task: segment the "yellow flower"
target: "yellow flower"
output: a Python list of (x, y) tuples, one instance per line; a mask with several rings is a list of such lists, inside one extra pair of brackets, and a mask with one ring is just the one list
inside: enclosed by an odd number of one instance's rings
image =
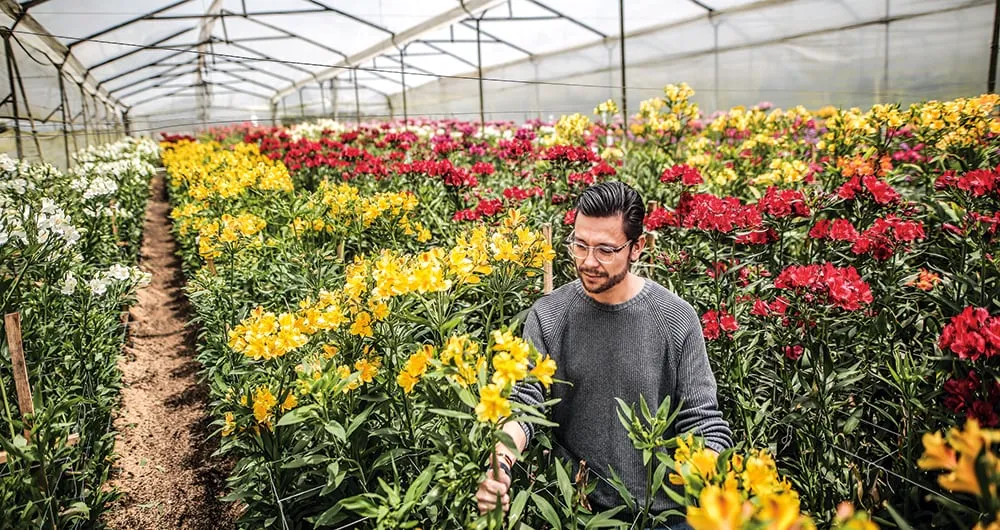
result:
[(365, 359), (361, 359), (355, 362), (354, 368), (359, 371), (361, 383), (370, 383), (374, 378), (376, 376), (381, 365), (381, 360), (377, 357), (371, 360)]
[(957, 465), (951, 473), (945, 474), (938, 477), (938, 482), (941, 487), (953, 492), (963, 492), (978, 496), (983, 494), (975, 471), (977, 454), (966, 453), (962, 453), (958, 461)]
[(691, 458), (692, 465), (699, 475), (707, 481), (712, 479), (717, 474), (717, 467), (716, 467), (718, 455), (713, 451), (709, 449), (703, 449), (694, 453)]
[(512, 385), (523, 379), (528, 375), (527, 362), (515, 360), (508, 352), (501, 352), (493, 357), (492, 363), (495, 371), (493, 375), (492, 382), (501, 387), (505, 387), (508, 385)]
[(323, 352), (323, 359), (329, 359), (335, 356), (339, 352), (338, 347), (332, 344), (325, 344), (322, 346)]
[(696, 530), (739, 530), (745, 522), (743, 500), (738, 493), (724, 490), (718, 486), (709, 485), (701, 490), (699, 497), (699, 506), (689, 507), (687, 511), (687, 522)]
[(295, 407), (298, 403), (297, 399), (292, 392), (289, 392), (287, 396), (281, 405), (281, 411), (287, 411)]
[(800, 502), (797, 494), (792, 492), (782, 494), (762, 496), (759, 500), (760, 504), (760, 509), (756, 518), (769, 524), (765, 527), (769, 530), (789, 530), (800, 518)]
[(267, 386), (262, 386), (257, 389), (254, 394), (253, 405), (253, 414), (258, 423), (265, 424), (269, 424), (270, 413), (271, 409), (277, 405), (277, 401), (275, 397)]
[(529, 373), (536, 378), (547, 388), (553, 383), (553, 377), (557, 368), (555, 361), (551, 357), (546, 356), (536, 364), (536, 365)]
[(353, 335), (365, 337), (373, 337), (373, 331), (371, 325), (371, 316), (367, 311), (362, 311), (356, 315), (355, 319), (350, 328), (349, 332)]
[(225, 412), (225, 424), (222, 431), (221, 435), (224, 437), (229, 436), (235, 431), (236, 427), (234, 416), (233, 412)]
[(412, 392), (416, 385), (419, 381), (419, 378), (412, 376), (408, 371), (404, 371), (399, 373), (396, 380), (398, 385), (404, 389), (404, 393), (408, 394)]
[(511, 406), (509, 400), (502, 396), (501, 388), (493, 383), (482, 388), (480, 395), (480, 401), (475, 409), (478, 421), (485, 422), (498, 423), (501, 418), (511, 415)]
[(945, 443), (944, 439), (940, 432), (933, 433), (924, 433), (922, 440), (925, 449), (922, 457), (918, 460), (917, 464), (921, 469), (928, 470), (935, 470), (939, 469), (952, 470), (957, 466), (957, 457), (955, 451)]

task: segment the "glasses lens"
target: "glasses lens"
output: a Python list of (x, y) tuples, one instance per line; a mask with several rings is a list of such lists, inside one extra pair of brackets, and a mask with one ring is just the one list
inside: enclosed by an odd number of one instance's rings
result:
[(577, 259), (583, 260), (587, 258), (588, 251), (587, 247), (578, 243), (568, 243), (567, 247), (572, 255)]
[(597, 247), (594, 251), (595, 256), (598, 261), (602, 263), (609, 263), (614, 260), (616, 253), (614, 249), (606, 247)]

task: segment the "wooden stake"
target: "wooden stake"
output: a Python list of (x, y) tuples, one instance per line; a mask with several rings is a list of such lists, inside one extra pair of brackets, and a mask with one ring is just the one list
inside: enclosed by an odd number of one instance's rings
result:
[(337, 260), (342, 263), (345, 261), (345, 239), (341, 238), (339, 242), (337, 248)]
[(217, 270), (214, 262), (214, 258), (210, 257), (206, 257), (206, 263), (209, 270), (212, 275), (217, 275)]
[[(34, 415), (33, 401), (27, 371), (23, 348), (20, 316), (19, 312), (5, 314), (5, 329), (10, 352), (17, 396), (19, 408), (22, 415), (28, 423), (27, 415)], [(30, 428), (26, 428), (24, 434), (26, 439), (30, 439)]]
[[(551, 260), (546, 260), (543, 265), (543, 294), (547, 294), (551, 293), (554, 287), (553, 272), (553, 265)], [(542, 225), (542, 232), (546, 243), (551, 247), (552, 239), (552, 227), (550, 223), (546, 223)]]
[(109, 206), (111, 213), (112, 231), (115, 238), (116, 242), (118, 242), (118, 231), (116, 214), (115, 212), (116, 202), (113, 198), (109, 202)]

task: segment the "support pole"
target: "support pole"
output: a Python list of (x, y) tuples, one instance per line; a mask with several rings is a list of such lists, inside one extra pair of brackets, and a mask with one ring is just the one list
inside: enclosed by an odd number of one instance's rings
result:
[(44, 163), (45, 159), (38, 136), (38, 132), (36, 128), (32, 113), (31, 108), (16, 59), (13, 55), (9, 55), (14, 70), (14, 74), (17, 80), (17, 86), (19, 87), (30, 127), (33, 141), (35, 145), (39, 160)]
[(998, 49), (1000, 46), (1000, 0), (997, 0), (995, 4), (995, 11), (993, 25), (992, 41), (990, 57), (990, 61), (988, 85), (988, 92), (992, 93), (995, 92), (996, 84)]
[(13, 112), (14, 126), (16, 145), (17, 158), (22, 159), (24, 155), (19, 120), (19, 114), (13, 68), (12, 63), (12, 50), (10, 44), (11, 35), (9, 29), (3, 28), (2, 33), (6, 58), (6, 62), (9, 81), (9, 86), (11, 93), (11, 101)]
[(357, 76), (357, 70), (356, 66), (353, 72), (354, 90), (356, 114), (357, 126), (360, 127), (361, 123), (361, 117), (359, 97), (359, 90)]
[(68, 169), (71, 165), (71, 161), (69, 144), (68, 123), (68, 111), (66, 103), (65, 85), (63, 75), (63, 67), (65, 63), (61, 63), (57, 67), (58, 85), (60, 97), (60, 104), (62, 124), (62, 129), (64, 144), (65, 166)]
[(77, 83), (80, 95), (81, 105), (81, 113), (84, 124), (84, 138), (86, 147), (89, 147), (91, 143), (89, 122), (87, 114), (87, 107), (85, 94), (82, 83)]
[[(714, 70), (713, 93), (713, 111), (719, 110), (719, 73), (720, 75), (719, 62), (718, 46), (719, 38), (719, 29), (720, 21), (713, 19), (712, 21), (713, 31), (713, 54)], [(710, 13), (711, 18), (712, 13)]]
[(304, 118), (306, 116), (305, 111), (305, 106), (303, 98), (303, 88), (298, 89), (298, 96), (300, 107), (300, 116)]
[(272, 101), (271, 106), (271, 126), (273, 127), (277, 126), (277, 103)]
[(484, 100), (483, 70), (482, 69), (481, 42), (481, 34), (480, 30), (481, 17), (476, 19), (476, 32), (477, 54), (478, 81), (479, 97), (480, 128), (482, 136), (485, 136)]
[(336, 87), (336, 78), (330, 80), (331, 101), (333, 118), (334, 120), (339, 122), (339, 92)]
[(26, 424), (24, 435), (25, 439), (30, 441), (30, 427), (34, 420), (34, 408), (23, 349), (20, 312), (5, 314), (5, 329), (11, 360), (13, 376), (19, 409)]
[(624, 0), (619, 0), (619, 15), (620, 45), (621, 79), (622, 110), (625, 126), (627, 127), (629, 117), (627, 100), (626, 81), (626, 53), (625, 42), (626, 38), (625, 34), (624, 13)]
[(325, 118), (327, 116), (326, 95), (322, 81), (319, 82), (319, 93), (321, 101), (322, 116)]
[(400, 69), (402, 89), (403, 112), (404, 116), (404, 128), (408, 123), (408, 113), (406, 89), (405, 76), (405, 72), (404, 53), (403, 49), (400, 49)]
[(127, 109), (122, 112), (122, 120), (125, 136), (132, 136), (131, 127), (131, 122), (129, 116), (129, 110)]

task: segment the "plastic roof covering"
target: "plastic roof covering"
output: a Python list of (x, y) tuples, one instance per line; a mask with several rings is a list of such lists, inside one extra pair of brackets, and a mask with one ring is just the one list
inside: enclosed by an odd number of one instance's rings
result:
[[(68, 115), (75, 130), (84, 116), (107, 129), (122, 129), (121, 112), (126, 110), (135, 133), (159, 129), (190, 130), (201, 126), (253, 119), (268, 122), (274, 109), (278, 117), (354, 116), (356, 104), (367, 117), (403, 116), (402, 79), (405, 75), (408, 115), (451, 115), (473, 120), (479, 117), (477, 22), (479, 30), (485, 111), (491, 119), (521, 119), (590, 110), (599, 99), (621, 99), (619, 3), (610, 0), (227, 0), (0, 0), (7, 28), (20, 15), (10, 47), (30, 102), (18, 101), (21, 117), (29, 107), (39, 129), (61, 127), (59, 76), (54, 66), (68, 48), (70, 61), (64, 69)], [(994, 0), (624, 0), (629, 110), (637, 110), (639, 100), (655, 96), (666, 82), (689, 81), (699, 92), (699, 102), (708, 110), (768, 100), (781, 104), (861, 104), (884, 100), (954, 97), (985, 92)], [(2, 117), (12, 115), (11, 101), (3, 101)]]

